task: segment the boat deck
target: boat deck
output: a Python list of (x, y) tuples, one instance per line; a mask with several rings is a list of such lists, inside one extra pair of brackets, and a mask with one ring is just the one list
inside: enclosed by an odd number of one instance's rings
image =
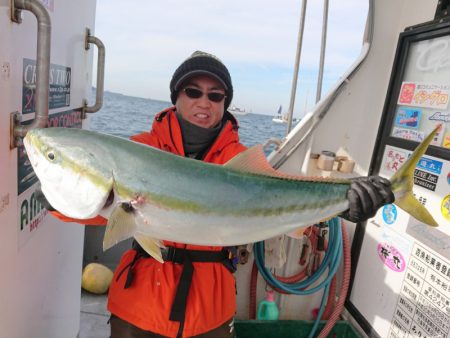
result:
[(110, 328), (108, 322), (110, 314), (106, 309), (107, 295), (97, 295), (86, 292), (82, 290), (81, 296), (80, 317), (80, 330), (78, 338), (109, 338), (110, 334)]

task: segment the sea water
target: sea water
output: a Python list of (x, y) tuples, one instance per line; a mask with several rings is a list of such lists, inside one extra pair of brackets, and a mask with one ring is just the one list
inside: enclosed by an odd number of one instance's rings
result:
[[(127, 138), (135, 134), (150, 130), (155, 114), (172, 105), (170, 102), (161, 101), (124, 95), (110, 92), (105, 92), (103, 106), (101, 110), (91, 116), (91, 129), (109, 134)], [(238, 121), (240, 140), (245, 146), (250, 147), (256, 144), (263, 144), (270, 138), (282, 139), (285, 135), (286, 131), (286, 124), (280, 124), (272, 121), (273, 116), (258, 114), (255, 112), (245, 115), (237, 115), (235, 116)], [(271, 146), (266, 149), (266, 155), (275, 147)]]

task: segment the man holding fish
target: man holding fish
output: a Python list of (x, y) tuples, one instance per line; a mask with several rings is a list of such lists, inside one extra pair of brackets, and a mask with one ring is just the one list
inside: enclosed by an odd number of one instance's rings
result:
[[(268, 212), (247, 206), (234, 215), (230, 206), (234, 201), (225, 202), (221, 200), (215, 204), (203, 195), (203, 190), (214, 192), (213, 184), (207, 183), (205, 189), (198, 184), (192, 188), (177, 191), (178, 195), (194, 193), (197, 199), (181, 207), (175, 197), (160, 197), (151, 205), (150, 201), (155, 195), (136, 194), (128, 199), (121, 196), (126, 187), (118, 183), (123, 179), (117, 171), (107, 179), (115, 187), (99, 189), (97, 194), (101, 209), (92, 207), (88, 214), (83, 212), (93, 206), (92, 202), (77, 210), (68, 210), (56, 190), (45, 183), (45, 174), (38, 171), (36, 156), (29, 150), (38, 143), (30, 136), (24, 141), (36, 172), (41, 181), (48, 207), (55, 216), (65, 221), (94, 225), (108, 225), (103, 246), (107, 248), (130, 235), (135, 237), (133, 248), (124, 254), (115, 273), (109, 292), (108, 309), (111, 313), (111, 338), (151, 337), (234, 337), (233, 318), (236, 310), (234, 269), (230, 254), (225, 247), (269, 238), (276, 223), (265, 232), (257, 229), (234, 236), (219, 231), (219, 226), (210, 232), (208, 221), (202, 226), (203, 219), (210, 216), (211, 227), (222, 224), (221, 220), (245, 222), (253, 209), (261, 218), (278, 219), (281, 208)], [(281, 183), (296, 179), (262, 166), (256, 171), (250, 170), (243, 163), (253, 169), (252, 151), (246, 156), (246, 148), (239, 141), (237, 120), (227, 111), (233, 96), (233, 87), (228, 69), (217, 57), (197, 50), (176, 69), (170, 82), (171, 100), (175, 105), (157, 114), (150, 131), (131, 137), (133, 141), (197, 161), (173, 162), (172, 167), (193, 169), (175, 183), (165, 177), (164, 170), (156, 171), (155, 179), (163, 185), (174, 184), (173, 191), (185, 185), (190, 178), (205, 181), (215, 176), (195, 167), (199, 161), (231, 167), (233, 175), (227, 174), (228, 179), (246, 167), (252, 173), (243, 183), (262, 173), (265, 178), (274, 176)], [(334, 189), (339, 189), (341, 196), (338, 204), (325, 215), (318, 215), (298, 225), (321, 217), (338, 214), (353, 222), (361, 222), (373, 216), (379, 207), (395, 201), (389, 180), (373, 176), (333, 184)], [(157, 230), (138, 230), (146, 226), (155, 228), (164, 226), (159, 219), (174, 227), (159, 237)], [(51, 162), (64, 151), (53, 152), (46, 146), (46, 155)], [(225, 199), (231, 192), (219, 190), (210, 198)], [(183, 227), (183, 222), (198, 224), (199, 231), (193, 236), (191, 227)], [(139, 166), (130, 160), (126, 165), (138, 175)], [(211, 213), (217, 209), (223, 209), (214, 221)], [(197, 211), (203, 218), (188, 218)], [(84, 196), (94, 196), (92, 187)], [(286, 227), (277, 233), (294, 230)], [(145, 213), (162, 216), (144, 217)], [(173, 208), (178, 212), (171, 214), (167, 210)], [(203, 200), (212, 207), (200, 205)], [(77, 180), (78, 187), (86, 181)], [(158, 157), (157, 164), (165, 161)], [(291, 227), (292, 220), (285, 222)], [(98, 182), (102, 177), (91, 182)]]

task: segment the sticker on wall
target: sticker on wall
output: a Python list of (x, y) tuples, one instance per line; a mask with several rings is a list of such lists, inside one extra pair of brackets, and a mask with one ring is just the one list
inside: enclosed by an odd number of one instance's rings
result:
[[(60, 65), (50, 64), (49, 75), (49, 109), (51, 110), (57, 108), (66, 107), (70, 106), (71, 88), (71, 68)], [(23, 58), (22, 90), (22, 114), (29, 114), (35, 112), (36, 96), (36, 76), (37, 68), (35, 60)]]
[(450, 186), (450, 171), (447, 175), (447, 182)]
[(441, 146), (442, 142), (443, 142), (443, 138), (445, 131), (445, 125), (441, 123), (438, 123), (433, 126), (433, 129), (437, 127), (439, 127), (433, 139), (430, 144), (433, 145), (437, 146)]
[(442, 145), (442, 147), (449, 149), (450, 149), (450, 132), (447, 132), (444, 138)]
[(450, 220), (450, 195), (448, 195), (442, 200), (441, 207), (441, 212), (445, 219)]
[(405, 270), (405, 260), (403, 256), (398, 249), (395, 248), (392, 244), (388, 243), (379, 243), (377, 246), (377, 251), (380, 258), (384, 265), (391, 269), (393, 271), (397, 272), (401, 272)]
[(448, 123), (450, 122), (450, 113), (448, 112), (434, 112), (428, 119), (428, 120), (441, 122)]
[(393, 204), (388, 204), (384, 206), (382, 212), (383, 219), (386, 224), (392, 224), (396, 221), (397, 217), (397, 210), (395, 205)]
[(428, 198), (421, 195), (420, 196), (416, 196), (416, 194), (414, 194), (415, 197), (419, 202), (420, 203), (424, 206), (426, 206), (427, 202), (428, 199), (426, 199)]
[(422, 142), (425, 138), (425, 133), (414, 129), (406, 129), (402, 128), (394, 127), (391, 136), (394, 137), (417, 142)]
[(398, 104), (402, 104), (409, 105), (412, 103), (414, 97), (414, 93), (416, 88), (416, 84), (414, 83), (403, 83), (401, 87), (400, 93), (399, 95)]
[(412, 83), (414, 82), (404, 82), (403, 81), (398, 100), (398, 104), (419, 107), (435, 109), (446, 109), (449, 103), (450, 85), (446, 84)]
[(387, 152), (387, 156), (385, 164), (385, 168), (390, 171), (395, 173), (407, 159), (407, 157), (406, 153), (401, 151), (395, 150), (390, 150)]
[(414, 129), (418, 129), (420, 122), (422, 111), (419, 109), (403, 108), (399, 108), (396, 115), (395, 120), (395, 125), (399, 127)]
[(414, 174), (414, 184), (422, 187), (432, 191), (435, 191), (439, 176), (423, 171), (424, 170), (415, 169)]
[(416, 66), (417, 70), (428, 73), (430, 72), (435, 73), (446, 67), (450, 66), (450, 59), (448, 58), (448, 54), (449, 42), (446, 36), (444, 36), (439, 38), (427, 39), (416, 44), (421, 48), (413, 54), (417, 53)]
[(443, 163), (439, 161), (431, 159), (424, 157), (422, 157), (419, 161), (417, 165), (417, 168), (425, 170), (434, 173), (439, 174), (437, 175), (441, 174), (442, 168)]

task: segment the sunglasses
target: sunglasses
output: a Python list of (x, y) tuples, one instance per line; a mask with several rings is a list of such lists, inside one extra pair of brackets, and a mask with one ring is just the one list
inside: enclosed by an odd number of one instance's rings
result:
[[(183, 89), (184, 93), (185, 91), (186, 96), (192, 99), (196, 99), (201, 98), (204, 94), (201, 90), (193, 88), (188, 87)], [(218, 103), (222, 101), (226, 96), (225, 94), (217, 92), (209, 92), (211, 93), (206, 93), (207, 96), (210, 101)]]

